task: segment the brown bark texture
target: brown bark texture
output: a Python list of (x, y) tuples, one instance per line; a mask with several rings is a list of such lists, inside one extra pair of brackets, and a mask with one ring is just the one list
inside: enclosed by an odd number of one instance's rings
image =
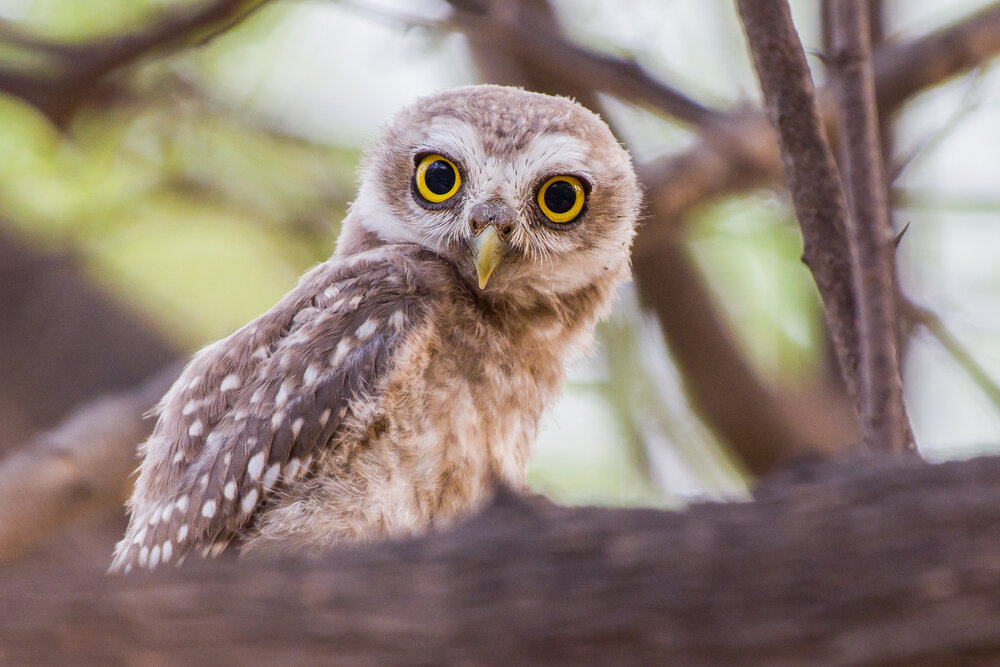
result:
[(832, 0), (832, 26), (834, 50), (829, 59), (834, 71), (842, 136), (844, 181), (851, 212), (847, 228), (854, 267), (854, 288), (861, 363), (859, 381), (864, 435), (868, 446), (897, 452), (916, 449), (904, 404), (900, 367), (896, 344), (898, 327), (897, 314), (894, 234), (891, 226), (873, 71), (869, 3), (858, 0)]
[(87, 562), (56, 571), (30, 559), (0, 571), (0, 661), (9, 664), (487, 664), (866, 665), (989, 665), (1000, 658), (1000, 458), (931, 465), (914, 460), (867, 458), (792, 470), (765, 483), (752, 503), (694, 505), (682, 512), (594, 508), (563, 508), (502, 493), (482, 514), (452, 529), (410, 541), (334, 551), (317, 560), (187, 562), (182, 569), (110, 578)]
[(845, 383), (861, 414), (859, 376), (862, 371), (856, 297), (852, 278), (855, 261), (848, 239), (848, 208), (836, 162), (826, 137), (810, 71), (786, 0), (739, 0), (738, 5), (771, 122), (778, 136), (784, 173), (802, 233), (804, 250), (803, 259), (812, 273), (822, 298), (827, 322), (837, 354)]

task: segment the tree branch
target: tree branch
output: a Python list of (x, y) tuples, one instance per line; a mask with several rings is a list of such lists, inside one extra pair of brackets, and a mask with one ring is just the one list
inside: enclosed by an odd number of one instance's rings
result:
[(560, 79), (570, 87), (604, 92), (668, 115), (699, 128), (716, 127), (718, 131), (726, 131), (728, 113), (706, 107), (678, 90), (656, 79), (634, 61), (601, 54), (574, 44), (557, 29), (554, 33), (550, 28), (557, 24), (550, 9), (533, 2), (500, 2), (477, 0), (448, 0), (455, 9), (452, 19), (454, 26), (470, 34), (473, 41), (485, 40), (489, 45), (500, 45), (508, 53), (517, 54), (517, 60), (526, 63), (539, 75)]
[[(739, 116), (743, 130), (729, 134), (740, 140), (724, 143), (703, 138), (686, 151), (641, 166), (651, 195), (667, 219), (682, 224), (690, 210), (721, 196), (731, 195), (757, 187), (777, 185), (781, 178), (781, 161), (771, 127), (763, 113), (748, 111)], [(907, 43), (888, 46), (875, 53), (874, 63), (877, 103), (882, 116), (890, 114), (912, 96), (980, 65), (1000, 53), (1000, 5), (995, 4), (953, 25)], [(830, 103), (822, 103), (820, 109), (828, 136), (836, 138), (836, 106)], [(821, 100), (833, 101), (830, 92), (824, 89), (820, 94)]]
[(175, 364), (158, 373), (140, 386), (117, 395), (102, 398), (81, 406), (56, 428), (38, 436), (0, 463), (0, 532), (0, 563), (16, 559), (66, 524), (89, 514), (119, 510), (131, 491), (131, 475), (137, 464), (136, 449), (152, 429), (152, 420), (143, 419), (180, 373), (181, 365)]
[(878, 114), (876, 106), (868, 8), (858, 0), (832, 0), (832, 23), (835, 52), (830, 59), (835, 75), (835, 88), (838, 94), (845, 160), (843, 164), (852, 224), (847, 224), (848, 242), (852, 249), (854, 288), (861, 368), (858, 379), (861, 393), (863, 428), (869, 448), (900, 452), (915, 448), (903, 400), (902, 384), (896, 345), (898, 324), (895, 294), (894, 235), (890, 224), (888, 199), (883, 170), (884, 162), (880, 145)]
[(684, 512), (586, 508), (566, 509), (503, 496), (479, 516), (452, 529), (416, 540), (337, 550), (315, 560), (187, 562), (183, 569), (110, 578), (77, 562), (55, 572), (29, 560), (6, 568), (0, 583), (0, 657), (14, 664), (256, 663), (471, 664), (882, 665), (994, 664), (1000, 651), (1000, 628), (993, 613), (1000, 599), (1000, 458), (934, 465), (913, 460), (851, 459), (771, 480), (751, 503), (696, 505)]
[[(23, 413), (23, 418), (35, 431), (55, 424), (76, 406), (97, 396), (131, 387), (178, 358), (179, 352), (141, 317), (113, 298), (78, 267), (71, 257), (45, 253), (6, 230), (0, 218), (0, 350), (0, 395), (7, 399), (4, 404)], [(0, 451), (12, 445), (6, 432), (0, 432)]]
[(814, 88), (803, 50), (793, 23), (786, 0), (739, 0), (738, 5), (764, 95), (769, 117), (777, 131), (786, 178), (802, 232), (805, 262), (812, 272), (823, 302), (827, 322), (847, 388), (861, 414), (859, 377), (861, 360), (856, 317), (856, 298), (852, 284), (852, 256), (847, 234), (848, 218), (846, 201), (834, 158), (825, 137)]
[(192, 10), (166, 12), (150, 25), (130, 33), (76, 45), (55, 43), (26, 35), (7, 24), (0, 33), (0, 40), (36, 52), (43, 57), (44, 67), (31, 70), (8, 65), (0, 65), (0, 91), (23, 99), (37, 108), (58, 126), (65, 126), (78, 108), (91, 97), (99, 80), (110, 72), (136, 61), (154, 51), (161, 52), (208, 40), (246, 18), (269, 0), (214, 0)]

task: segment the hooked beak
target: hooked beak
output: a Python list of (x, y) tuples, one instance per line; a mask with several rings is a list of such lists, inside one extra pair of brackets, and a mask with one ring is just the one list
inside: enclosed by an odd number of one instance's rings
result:
[(475, 250), (475, 263), (480, 289), (485, 289), (489, 279), (494, 270), (503, 258), (507, 249), (507, 243), (501, 239), (494, 225), (487, 225), (478, 235), (473, 238), (473, 243)]

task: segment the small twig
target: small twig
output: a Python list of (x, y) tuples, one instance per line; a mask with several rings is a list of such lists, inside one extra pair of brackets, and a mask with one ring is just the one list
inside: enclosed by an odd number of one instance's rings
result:
[(852, 214), (848, 220), (848, 243), (851, 249), (855, 305), (861, 367), (858, 380), (861, 391), (863, 427), (866, 441), (870, 448), (897, 451), (911, 450), (915, 448), (903, 400), (902, 384), (896, 347), (897, 318), (893, 240), (885, 183), (873, 70), (869, 16), (866, 4), (860, 0), (833, 0), (831, 17), (835, 52), (832, 60), (842, 128), (844, 180)]
[(975, 359), (971, 353), (955, 336), (947, 327), (939, 315), (928, 309), (904, 299), (902, 303), (902, 309), (906, 317), (925, 328), (945, 349), (952, 356), (956, 362), (993, 404), (996, 409), (1000, 410), (1000, 384), (993, 380), (983, 367)]
[(987, 67), (978, 67), (970, 74), (971, 82), (966, 90), (960, 103), (943, 124), (891, 165), (891, 170), (889, 176), (889, 182), (893, 183), (921, 156), (929, 153), (951, 135), (962, 120), (980, 107), (983, 100), (983, 89), (982, 84)]

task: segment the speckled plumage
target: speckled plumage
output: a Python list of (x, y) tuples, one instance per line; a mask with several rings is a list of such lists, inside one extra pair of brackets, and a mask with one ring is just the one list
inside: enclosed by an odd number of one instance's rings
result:
[[(155, 431), (141, 449), (143, 459), (130, 506), (131, 523), (115, 554), (112, 570), (179, 562), (192, 547), (215, 555), (236, 539), (250, 552), (314, 551), (336, 543), (412, 533), (474, 510), (497, 479), (521, 486), (528, 454), (540, 417), (558, 395), (566, 365), (589, 347), (595, 322), (608, 310), (614, 287), (628, 277), (628, 256), (640, 200), (629, 158), (599, 118), (570, 101), (491, 85), (450, 90), (422, 99), (394, 116), (365, 162), (359, 195), (347, 216), (335, 256), (306, 274), (279, 304), (231, 336), (200, 351), (162, 401)], [(584, 213), (563, 228), (543, 223), (536, 199), (541, 180), (562, 173), (577, 175), (588, 187)], [(413, 189), (415, 160), (427, 152), (449, 155), (461, 171), (461, 189), (446, 206), (429, 207)], [(478, 218), (501, 207), (513, 217), (486, 288), (477, 285), (474, 232), (497, 222)]]

